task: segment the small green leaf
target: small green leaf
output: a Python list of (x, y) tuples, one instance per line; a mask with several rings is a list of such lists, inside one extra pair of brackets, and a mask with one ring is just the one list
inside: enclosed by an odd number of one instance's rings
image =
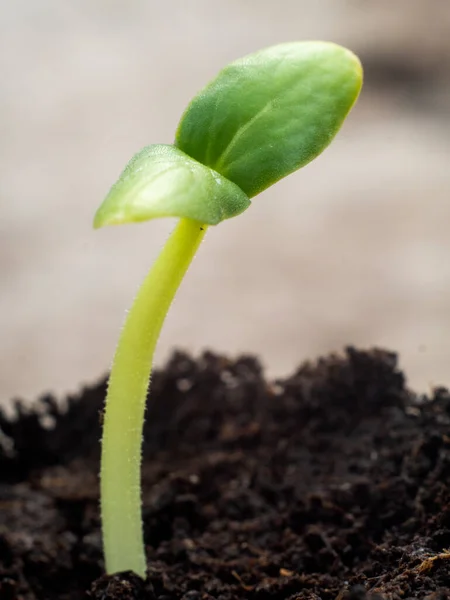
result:
[(159, 217), (183, 217), (195, 220), (205, 224), (213, 225), (243, 212), (250, 204), (249, 199), (241, 189), (218, 173), (196, 161), (174, 146), (166, 145), (151, 145), (142, 150), (132, 158), (98, 210), (94, 219), (94, 227), (98, 228), (106, 225), (138, 222)]
[(362, 83), (362, 69), (358, 58), (347, 49), (328, 42), (295, 42), (271, 47), (247, 56), (230, 64), (192, 100), (181, 120), (176, 135), (176, 145), (187, 154), (218, 172), (236, 184), (251, 198), (285, 176), (308, 163), (325, 149), (333, 139), (358, 96)]

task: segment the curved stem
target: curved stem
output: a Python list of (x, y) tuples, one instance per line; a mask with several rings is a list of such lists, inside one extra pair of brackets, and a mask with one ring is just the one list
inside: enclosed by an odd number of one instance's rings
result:
[(153, 355), (162, 325), (175, 294), (199, 246), (207, 227), (193, 220), (181, 219), (143, 283), (128, 315), (119, 340), (110, 375), (104, 417), (101, 464), (101, 518), (106, 569), (108, 573), (131, 570), (145, 579), (146, 563), (141, 512), (141, 449), (146, 397), (148, 391)]

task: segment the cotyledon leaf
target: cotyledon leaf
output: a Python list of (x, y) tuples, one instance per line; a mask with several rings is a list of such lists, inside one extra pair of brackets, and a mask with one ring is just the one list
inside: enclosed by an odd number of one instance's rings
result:
[(326, 148), (338, 131), (358, 96), (362, 85), (362, 69), (358, 58), (348, 50), (330, 42), (294, 42), (274, 46), (249, 55), (230, 64), (192, 100), (181, 120), (176, 135), (176, 145), (187, 154), (235, 183), (251, 198), (285, 176), (308, 163)]
[(159, 217), (183, 217), (195, 220), (208, 225), (213, 225), (242, 212), (251, 204), (245, 193), (236, 185), (213, 170), (201, 164), (174, 146), (168, 145), (152, 145), (145, 148), (133, 157), (99, 208), (94, 219), (94, 227), (98, 228), (106, 225), (137, 222)]

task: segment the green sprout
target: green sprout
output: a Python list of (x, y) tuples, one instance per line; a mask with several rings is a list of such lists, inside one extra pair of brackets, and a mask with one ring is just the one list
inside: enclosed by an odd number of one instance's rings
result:
[(330, 144), (359, 95), (362, 83), (362, 69), (358, 58), (347, 49), (328, 42), (294, 42), (267, 48), (238, 60), (225, 67), (190, 103), (179, 123), (174, 145), (150, 145), (133, 157), (95, 215), (94, 227), (142, 221), (158, 217), (178, 217), (179, 222), (143, 283), (128, 315), (120, 337), (110, 374), (104, 418), (101, 464), (101, 516), (106, 569), (108, 573), (131, 570), (143, 578), (147, 574), (141, 510), (141, 447), (145, 408), (155, 347), (168, 309), (208, 227), (240, 214), (250, 206), (250, 199), (284, 177), (310, 162)]

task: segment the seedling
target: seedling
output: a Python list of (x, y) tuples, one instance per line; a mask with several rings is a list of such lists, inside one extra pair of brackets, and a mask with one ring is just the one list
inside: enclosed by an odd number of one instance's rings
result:
[(192, 100), (179, 122), (174, 145), (150, 145), (134, 156), (96, 213), (94, 221), (95, 229), (106, 225), (137, 222), (159, 217), (178, 217), (179, 222), (143, 283), (128, 315), (120, 337), (110, 374), (104, 419), (101, 464), (101, 512), (105, 560), (107, 573), (131, 570), (142, 577), (147, 573), (142, 525), (140, 471), (143, 422), (154, 351), (167, 311), (208, 227), (240, 214), (250, 206), (250, 199), (277, 181), (310, 162), (330, 144), (359, 95), (362, 83), (362, 68), (356, 56), (344, 48), (328, 42), (294, 42), (271, 47), (247, 56), (230, 64)]

